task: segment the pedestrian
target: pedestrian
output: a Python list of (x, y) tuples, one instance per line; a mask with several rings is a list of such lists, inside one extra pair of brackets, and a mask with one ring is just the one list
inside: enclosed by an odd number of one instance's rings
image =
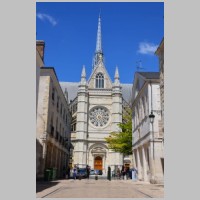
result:
[(124, 180), (125, 174), (125, 168), (126, 167), (122, 166), (121, 174), (122, 174)]
[(129, 169), (129, 178), (132, 179), (132, 173), (133, 169), (131, 169), (133, 168)]
[(73, 171), (73, 176), (74, 180), (76, 180), (77, 172), (77, 168), (78, 167), (74, 166)]
[(90, 167), (87, 165), (86, 169), (87, 173), (87, 177), (89, 180), (90, 171)]
[(121, 175), (120, 170), (118, 167), (117, 172), (118, 179), (121, 179)]
[(126, 179), (127, 181), (129, 178), (129, 167), (126, 167), (125, 171)]
[(136, 167), (134, 167), (134, 168), (136, 179), (138, 179), (138, 171)]
[(137, 179), (137, 172), (135, 167), (133, 167), (131, 171), (132, 175), (131, 176), (132, 180), (136, 181)]

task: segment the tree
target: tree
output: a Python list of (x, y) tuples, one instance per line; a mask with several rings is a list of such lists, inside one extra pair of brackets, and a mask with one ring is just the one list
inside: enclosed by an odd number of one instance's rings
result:
[(126, 108), (126, 111), (124, 115), (123, 113), (123, 122), (118, 124), (118, 125), (121, 130), (120, 132), (111, 132), (108, 138), (107, 136), (105, 139), (108, 144), (108, 148), (109, 148), (116, 152), (119, 152), (125, 155), (129, 155), (132, 154), (132, 113), (130, 108)]

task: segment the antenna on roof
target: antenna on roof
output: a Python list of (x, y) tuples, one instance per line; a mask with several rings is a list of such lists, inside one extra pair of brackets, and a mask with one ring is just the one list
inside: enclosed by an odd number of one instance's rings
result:
[(140, 60), (136, 62), (136, 67), (137, 71), (139, 71), (145, 68), (142, 67), (142, 61)]

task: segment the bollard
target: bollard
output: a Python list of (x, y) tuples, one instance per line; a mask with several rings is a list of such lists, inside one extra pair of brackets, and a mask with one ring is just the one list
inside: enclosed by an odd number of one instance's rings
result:
[(95, 180), (98, 180), (98, 175), (95, 175)]

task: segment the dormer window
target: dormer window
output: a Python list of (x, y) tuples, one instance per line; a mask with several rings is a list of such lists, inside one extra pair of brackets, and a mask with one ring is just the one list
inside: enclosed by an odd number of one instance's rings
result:
[(96, 76), (96, 88), (104, 88), (104, 77), (102, 73), (98, 73)]

